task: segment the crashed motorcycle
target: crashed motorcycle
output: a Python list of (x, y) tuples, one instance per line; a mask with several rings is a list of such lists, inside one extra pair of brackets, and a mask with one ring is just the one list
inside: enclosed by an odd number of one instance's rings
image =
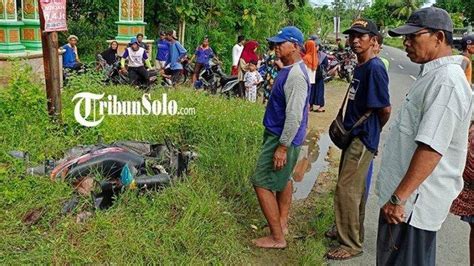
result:
[[(110, 207), (119, 194), (126, 189), (145, 190), (162, 188), (183, 177), (189, 173), (189, 164), (197, 155), (191, 151), (184, 149), (179, 149), (168, 139), (164, 144), (130, 141), (117, 142), (107, 145), (103, 144), (75, 147), (67, 151), (64, 158), (58, 161), (47, 160), (41, 165), (30, 167), (26, 167), (28, 175), (48, 175), (52, 181), (60, 180), (69, 182), (79, 194), (86, 196), (91, 195), (96, 209), (106, 209)], [(29, 157), (27, 153), (14, 151), (9, 154), (24, 160), (25, 164), (29, 165)]]

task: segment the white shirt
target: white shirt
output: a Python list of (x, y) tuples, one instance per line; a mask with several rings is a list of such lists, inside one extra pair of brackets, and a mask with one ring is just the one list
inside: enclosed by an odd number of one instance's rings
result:
[(313, 71), (312, 69), (307, 66), (306, 65), (308, 75), (309, 77), (310, 84), (315, 84), (316, 74), (316, 70)]
[(422, 65), (420, 73), (410, 89), (396, 117), (391, 123), (390, 129), (383, 150), (381, 168), (377, 178), (376, 186), (379, 199), (379, 206), (382, 207), (389, 199), (405, 175), (417, 146), (418, 141), (427, 145), (443, 156), (430, 176), (410, 195), (405, 206), (405, 223), (411, 214), (410, 225), (417, 228), (430, 231), (438, 231), (446, 218), (453, 200), (457, 197), (463, 187), (462, 173), (465, 165), (468, 139), (468, 131), (473, 107), (472, 92), (460, 64), (459, 56), (449, 56), (437, 59)]
[(241, 54), (243, 50), (243, 45), (241, 45), (238, 43), (233, 47), (232, 52), (232, 66), (237, 66), (239, 64), (239, 60), (241, 56)]
[(130, 47), (127, 48), (128, 54), (128, 66), (131, 67), (139, 67), (144, 66), (144, 62), (143, 64), (144, 58), (144, 53), (147, 51), (141, 47), (139, 47), (137, 51), (135, 51)]

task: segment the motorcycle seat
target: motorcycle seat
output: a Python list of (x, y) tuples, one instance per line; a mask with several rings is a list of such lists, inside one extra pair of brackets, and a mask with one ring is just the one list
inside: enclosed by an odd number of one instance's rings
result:
[(223, 82), (226, 83), (233, 80), (237, 79), (237, 76), (224, 76), (226, 77), (222, 77)]

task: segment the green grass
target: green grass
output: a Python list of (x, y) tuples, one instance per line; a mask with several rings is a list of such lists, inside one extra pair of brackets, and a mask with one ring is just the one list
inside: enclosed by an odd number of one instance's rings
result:
[(403, 44), (403, 38), (396, 38), (386, 37), (388, 38), (384, 38), (384, 45), (385, 45), (397, 48), (402, 50), (406, 49), (405, 48)]
[[(122, 100), (139, 100), (143, 93), (126, 86), (104, 86), (97, 82), (94, 75), (83, 76), (72, 80), (69, 87), (62, 92), (63, 123), (57, 127), (47, 116), (45, 94), (41, 85), (30, 82), (31, 70), (24, 66), (17, 66), (9, 85), (0, 89), (0, 230), (2, 237), (0, 244), (0, 264), (47, 263), (113, 263), (128, 264), (137, 263), (210, 264), (237, 264), (261, 261), (249, 247), (249, 239), (255, 236), (249, 225), (265, 223), (248, 179), (253, 170), (261, 144), (263, 107), (239, 100), (211, 96), (182, 88), (168, 91), (168, 98), (176, 100), (180, 107), (194, 107), (197, 111), (195, 116), (143, 116), (139, 117), (107, 116), (99, 127), (86, 128), (78, 124), (73, 117), (74, 104), (71, 100), (76, 93), (82, 91), (115, 94)], [(105, 211), (96, 211), (85, 223), (76, 223), (76, 216), (79, 212), (91, 210), (92, 203), (89, 198), (81, 198), (79, 206), (70, 214), (61, 214), (62, 205), (73, 196), (73, 189), (65, 182), (52, 182), (46, 177), (25, 176), (23, 162), (10, 157), (7, 152), (13, 150), (21, 150), (30, 152), (31, 164), (40, 163), (47, 158), (60, 158), (67, 149), (79, 144), (94, 144), (100, 136), (107, 143), (117, 140), (138, 140), (161, 142), (167, 137), (182, 145), (188, 145), (200, 155), (193, 164), (191, 174), (187, 179), (159, 192), (151, 192), (141, 195), (129, 191), (121, 195), (113, 207)], [(325, 247), (322, 236), (318, 235), (297, 243), (287, 251), (292, 262), (320, 264)], [(331, 216), (325, 214), (330, 212), (329, 197), (318, 199), (320, 203), (315, 213), (314, 206), (304, 211), (307, 219), (301, 221), (303, 228), (301, 232), (320, 231), (319, 227), (326, 227)], [(23, 217), (29, 210), (42, 209), (44, 213), (36, 224), (29, 226), (21, 222)], [(152, 92), (152, 99), (160, 99), (164, 88), (155, 88)]]

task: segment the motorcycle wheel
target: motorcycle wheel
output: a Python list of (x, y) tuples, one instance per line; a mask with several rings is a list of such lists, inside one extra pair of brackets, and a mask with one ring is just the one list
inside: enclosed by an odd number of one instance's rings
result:
[(346, 76), (346, 81), (349, 83), (353, 82), (352, 81), (352, 75), (348, 74)]

